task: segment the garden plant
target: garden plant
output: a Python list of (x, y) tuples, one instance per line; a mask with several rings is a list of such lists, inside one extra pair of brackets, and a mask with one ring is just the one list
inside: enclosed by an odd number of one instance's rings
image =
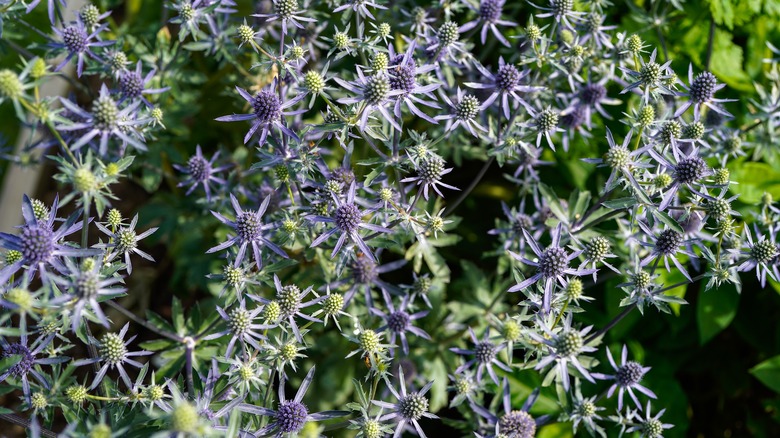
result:
[(19, 219), (0, 233), (0, 436), (49, 437), (381, 437), (385, 436), (568, 437), (780, 436), (780, 224), (780, 4), (775, 0), (0, 0), (0, 173), (4, 190), (21, 184), (19, 169), (39, 182), (23, 196), (2, 196), (2, 210)]

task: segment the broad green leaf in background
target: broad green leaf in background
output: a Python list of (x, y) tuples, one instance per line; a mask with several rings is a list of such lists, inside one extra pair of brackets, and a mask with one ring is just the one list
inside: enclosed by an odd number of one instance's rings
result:
[(697, 313), (697, 323), (699, 330), (700, 343), (704, 344), (730, 325), (737, 313), (740, 296), (733, 285), (727, 285), (720, 288), (707, 291), (701, 291), (698, 298), (696, 313)]
[(760, 363), (751, 369), (750, 368), (750, 373), (765, 385), (776, 392), (780, 393), (780, 354), (764, 361)]
[(730, 190), (740, 196), (739, 200), (744, 203), (753, 204), (760, 202), (763, 195), (766, 192), (770, 193), (776, 199), (780, 198), (780, 169), (774, 168), (768, 164), (755, 162), (734, 162), (729, 167), (732, 180), (741, 182), (740, 184), (731, 186)]

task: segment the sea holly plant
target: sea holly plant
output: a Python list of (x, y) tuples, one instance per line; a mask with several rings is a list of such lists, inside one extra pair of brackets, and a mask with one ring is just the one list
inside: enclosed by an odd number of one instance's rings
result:
[[(753, 8), (724, 8), (720, 1), (607, 2), (470, 0), (402, 1), (94, 0), (76, 10), (76, 2), (0, 0), (0, 173), (5, 194), (18, 184), (16, 166), (38, 171), (39, 188), (4, 201), (0, 246), (0, 430), (36, 436), (276, 437), (315, 436), (429, 436), (441, 433), (480, 437), (587, 436), (779, 436), (770, 390), (780, 390), (775, 332), (780, 288), (779, 206), (780, 68), (777, 48), (779, 12), (767, 2)], [(46, 94), (56, 84), (65, 87), (59, 97)]]

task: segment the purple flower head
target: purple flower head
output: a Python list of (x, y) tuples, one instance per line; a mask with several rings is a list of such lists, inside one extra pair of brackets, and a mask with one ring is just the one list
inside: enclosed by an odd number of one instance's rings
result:
[(102, 32), (108, 26), (104, 24), (98, 27), (90, 34), (81, 19), (78, 19), (62, 29), (53, 29), (61, 41), (50, 43), (51, 48), (64, 49), (69, 53), (66, 57), (54, 70), (59, 72), (69, 61), (75, 57), (77, 58), (77, 73), (78, 77), (82, 76), (85, 57), (88, 56), (99, 62), (104, 62), (96, 53), (91, 50), (95, 47), (105, 47), (114, 44), (114, 41), (102, 41), (97, 39), (98, 34)]
[(503, 391), (502, 404), (504, 414), (500, 416), (496, 415), (488, 409), (473, 402), (470, 403), (471, 409), (487, 421), (486, 429), (496, 432), (495, 437), (504, 436), (518, 438), (532, 438), (536, 436), (537, 428), (545, 423), (550, 415), (546, 415), (534, 418), (530, 415), (529, 411), (533, 406), (539, 395), (539, 388), (532, 391), (520, 409), (512, 409), (511, 393), (508, 380), (504, 377), (502, 387)]
[(361, 228), (370, 230), (379, 233), (388, 233), (393, 232), (387, 228), (369, 223), (364, 223), (362, 219), (365, 214), (356, 204), (356, 183), (353, 181), (350, 185), (345, 200), (335, 194), (332, 194), (336, 207), (332, 217), (314, 216), (307, 217), (309, 221), (316, 222), (321, 222), (333, 224), (333, 228), (319, 236), (311, 243), (311, 247), (316, 247), (325, 241), (331, 236), (340, 232), (339, 238), (331, 254), (331, 258), (336, 256), (344, 246), (344, 243), (348, 240), (357, 245), (364, 254), (373, 261), (377, 262), (373, 253), (359, 233)]
[[(505, 46), (510, 47), (510, 43), (502, 34), (498, 27), (499, 25), (504, 26), (517, 26), (517, 23), (501, 19), (505, 0), (481, 0), (478, 12), (480, 17), (463, 25), (458, 29), (460, 33), (466, 32), (482, 24), (480, 36), (483, 46), (486, 42), (488, 30), (492, 31), (493, 35)], [(470, 3), (466, 2), (467, 6), (474, 9)]]
[(492, 365), (494, 365), (506, 372), (512, 372), (511, 368), (505, 364), (498, 358), (498, 354), (504, 347), (503, 343), (497, 344), (490, 340), (490, 327), (487, 328), (482, 340), (479, 340), (473, 330), (469, 326), (469, 333), (473, 344), (473, 348), (469, 350), (460, 348), (450, 348), (450, 350), (460, 355), (473, 355), (473, 358), (469, 360), (457, 368), (455, 372), (457, 374), (476, 365), (476, 381), (481, 384), (483, 374), (486, 371), (497, 386), (499, 383), (498, 377)]
[(146, 89), (146, 84), (152, 80), (157, 70), (150, 71), (146, 76), (142, 76), (142, 64), (139, 60), (135, 70), (124, 70), (119, 77), (119, 87), (122, 98), (119, 102), (128, 99), (132, 100), (139, 99), (148, 107), (152, 109), (153, 105), (143, 96), (146, 94), (158, 94), (167, 91), (170, 87), (151, 89)]
[(223, 243), (209, 249), (206, 253), (211, 253), (223, 250), (235, 245), (239, 246), (235, 261), (236, 265), (240, 264), (244, 259), (247, 249), (250, 244), (258, 270), (263, 268), (263, 262), (261, 252), (262, 248), (266, 247), (283, 258), (288, 258), (287, 254), (279, 247), (266, 237), (267, 231), (277, 228), (274, 224), (264, 224), (262, 219), (272, 197), (267, 196), (263, 201), (257, 211), (243, 210), (235, 196), (231, 194), (231, 203), (234, 209), (236, 218), (233, 222), (215, 211), (211, 212), (220, 222), (232, 228), (236, 234)]
[(690, 148), (690, 151), (686, 154), (679, 148), (677, 142), (672, 142), (672, 154), (673, 160), (668, 159), (651, 147), (647, 152), (663, 167), (672, 175), (672, 183), (665, 188), (666, 191), (659, 206), (659, 210), (665, 210), (672, 202), (680, 187), (685, 187), (694, 188), (702, 185), (702, 179), (706, 176), (712, 174), (712, 171), (704, 160), (698, 155), (698, 148), (694, 146)]
[(190, 195), (198, 185), (202, 185), (205, 191), (207, 202), (211, 202), (211, 182), (224, 186), (227, 181), (215, 175), (230, 168), (230, 164), (218, 167), (213, 167), (216, 160), (218, 159), (220, 153), (218, 150), (208, 161), (202, 154), (201, 145), (196, 145), (196, 154), (189, 159), (186, 166), (176, 164), (172, 165), (179, 171), (189, 175), (188, 179), (179, 183), (179, 187), (191, 184), (185, 194)]
[(589, 81), (580, 88), (575, 98), (571, 101), (570, 106), (566, 111), (562, 112), (563, 116), (575, 107), (580, 108), (584, 111), (584, 117), (586, 126), (590, 129), (592, 126), (592, 114), (593, 110), (597, 111), (604, 119), (613, 119), (606, 111), (602, 105), (619, 105), (623, 102), (621, 100), (607, 97), (607, 90), (606, 85), (608, 78), (606, 77), (597, 82), (593, 82)]
[(607, 397), (611, 397), (617, 389), (618, 393), (618, 410), (622, 410), (623, 404), (624, 392), (627, 392), (634, 401), (638, 409), (642, 410), (642, 406), (633, 390), (636, 390), (653, 399), (658, 398), (652, 391), (640, 384), (643, 377), (650, 369), (650, 367), (644, 367), (638, 363), (633, 361), (627, 361), (628, 350), (624, 344), (622, 351), (621, 358), (621, 366), (617, 365), (613, 358), (611, 351), (607, 348), (607, 354), (610, 364), (615, 371), (615, 375), (606, 375), (598, 373), (592, 374), (597, 378), (604, 380), (612, 380), (615, 382), (608, 390)]
[(527, 265), (536, 267), (536, 273), (520, 283), (510, 288), (508, 292), (515, 292), (523, 290), (540, 281), (544, 282), (543, 312), (548, 313), (551, 305), (553, 289), (556, 281), (563, 285), (566, 275), (575, 276), (591, 275), (597, 269), (574, 269), (570, 267), (571, 261), (579, 256), (584, 250), (575, 251), (571, 253), (564, 247), (560, 245), (562, 226), (561, 222), (552, 233), (552, 244), (542, 251), (537, 241), (526, 229), (522, 230), (527, 242), (537, 257), (538, 261), (533, 261), (513, 252), (509, 251), (510, 255), (515, 259)]
[(243, 403), (237, 406), (238, 410), (251, 414), (270, 417), (271, 421), (268, 425), (256, 432), (256, 436), (269, 436), (273, 434), (277, 438), (300, 432), (309, 421), (323, 421), (344, 416), (349, 412), (337, 411), (326, 411), (318, 413), (309, 413), (308, 409), (302, 401), (313, 379), (315, 367), (312, 367), (298, 389), (294, 398), (288, 400), (285, 395), (285, 375), (279, 380), (278, 406), (276, 410)]
[(66, 125), (60, 125), (56, 128), (61, 131), (74, 131), (74, 138), (70, 145), (71, 150), (77, 150), (97, 137), (99, 138), (99, 146), (98, 151), (101, 156), (108, 155), (108, 142), (110, 138), (114, 138), (139, 150), (145, 151), (147, 148), (139, 134), (133, 132), (131, 128), (145, 122), (136, 118), (137, 109), (141, 101), (134, 102), (120, 110), (118, 102), (114, 100), (105, 84), (103, 84), (98, 97), (93, 103), (91, 113), (86, 111), (67, 99), (61, 98), (62, 105), (75, 116), (74, 122)]
[(374, 307), (372, 295), (372, 291), (376, 288), (398, 295), (400, 291), (397, 287), (386, 282), (379, 277), (380, 274), (396, 270), (405, 265), (407, 260), (398, 260), (385, 264), (379, 265), (369, 257), (359, 253), (348, 263), (347, 267), (349, 275), (345, 278), (330, 284), (329, 287), (339, 287), (345, 285), (349, 286), (344, 297), (344, 306), (347, 307), (355, 295), (358, 291), (363, 290), (366, 305), (370, 310)]
[(28, 336), (26, 330), (22, 330), (19, 342), (11, 343), (5, 338), (0, 338), (0, 358), (5, 359), (12, 356), (18, 356), (18, 362), (10, 366), (4, 373), (0, 374), (0, 382), (3, 382), (10, 378), (21, 380), (24, 397), (28, 404), (30, 403), (31, 391), (28, 375), (32, 375), (44, 388), (48, 389), (50, 386), (43, 374), (36, 370), (36, 365), (50, 365), (69, 361), (69, 357), (53, 357), (39, 358), (38, 356), (51, 342), (54, 338), (56, 334), (51, 334), (45, 337), (38, 338), (32, 346), (28, 345)]
[[(394, 113), (397, 119), (401, 120), (401, 107), (404, 103), (414, 115), (436, 125), (437, 121), (420, 110), (416, 104), (421, 104), (431, 108), (441, 108), (435, 103), (436, 98), (430, 93), (439, 88), (442, 84), (430, 84), (422, 86), (417, 83), (416, 76), (434, 69), (435, 65), (428, 65), (418, 68), (413, 56), (417, 44), (413, 40), (408, 49), (403, 55), (399, 54), (394, 56), (391, 49), (390, 63), (388, 68), (391, 90), (398, 90), (402, 91), (395, 102)], [(432, 100), (423, 100), (424, 96)]]
[(216, 118), (216, 121), (229, 122), (253, 120), (252, 126), (244, 138), (245, 145), (257, 131), (261, 129), (259, 143), (262, 147), (268, 135), (274, 127), (295, 141), (299, 141), (299, 137), (287, 127), (282, 117), (297, 114), (305, 110), (292, 111), (288, 112), (284, 110), (298, 103), (303, 97), (302, 95), (286, 102), (282, 101), (276, 91), (278, 78), (276, 78), (271, 85), (257, 93), (254, 97), (241, 87), (236, 87), (239, 94), (252, 106), (253, 112), (248, 114), (235, 114)]
[(689, 97), (689, 101), (684, 104), (674, 113), (674, 118), (679, 117), (684, 113), (692, 106), (694, 107), (694, 120), (699, 120), (702, 106), (706, 106), (715, 112), (727, 117), (734, 117), (722, 107), (720, 103), (735, 101), (734, 99), (715, 99), (713, 94), (727, 85), (718, 83), (716, 77), (711, 73), (707, 71), (702, 72), (694, 77), (691, 63), (689, 69), (688, 75), (690, 86), (682, 85), (686, 92), (676, 94), (679, 96), (685, 96)]
[(0, 246), (9, 250), (18, 251), (22, 255), (21, 259), (0, 269), (0, 284), (4, 284), (17, 272), (25, 266), (30, 275), (39, 270), (43, 281), (49, 281), (49, 274), (46, 268), (51, 267), (60, 272), (67, 271), (61, 260), (64, 257), (79, 257), (99, 255), (101, 251), (93, 249), (83, 249), (69, 245), (62, 241), (65, 237), (82, 229), (82, 223), (79, 219), (80, 213), (75, 211), (58, 229), (54, 228), (59, 202), (59, 196), (56, 197), (47, 218), (42, 220), (36, 217), (32, 201), (24, 194), (22, 206), (22, 212), (25, 224), (19, 227), (20, 231), (18, 236), (0, 232)]
[(522, 105), (532, 117), (535, 115), (534, 109), (527, 101), (520, 97), (519, 92), (526, 92), (539, 91), (543, 87), (536, 87), (521, 85), (522, 79), (529, 74), (529, 70), (519, 70), (515, 65), (505, 63), (503, 57), (500, 57), (498, 70), (494, 75), (480, 64), (476, 64), (477, 69), (484, 75), (488, 82), (484, 84), (482, 83), (467, 82), (466, 85), (472, 88), (479, 89), (492, 90), (491, 95), (481, 104), (481, 109), (485, 109), (492, 105), (498, 97), (501, 97), (501, 106), (504, 115), (508, 120), (511, 114), (510, 107), (509, 97), (513, 98), (514, 102)]
[(651, 248), (651, 252), (641, 261), (640, 266), (647, 266), (652, 260), (656, 259), (656, 263), (663, 259), (666, 270), (670, 271), (669, 259), (671, 259), (675, 265), (685, 277), (692, 281), (690, 276), (682, 264), (677, 258), (677, 254), (681, 253), (693, 258), (697, 257), (695, 253), (687, 249), (694, 240), (685, 240), (683, 234), (670, 228), (665, 228), (656, 235), (643, 221), (638, 221), (637, 223), (645, 235), (652, 240), (651, 242), (640, 241), (641, 246)]
[(388, 308), (388, 314), (372, 307), (370, 311), (385, 320), (385, 324), (378, 329), (378, 331), (387, 330), (390, 332), (390, 340), (391, 344), (395, 344), (396, 337), (400, 336), (402, 343), (404, 354), (409, 355), (409, 347), (406, 333), (409, 332), (429, 341), (431, 336), (423, 330), (412, 325), (413, 321), (422, 318), (430, 312), (426, 310), (410, 314), (407, 310), (409, 303), (409, 295), (404, 296), (400, 305), (396, 308), (393, 304), (389, 294), (385, 289), (383, 293), (384, 300)]

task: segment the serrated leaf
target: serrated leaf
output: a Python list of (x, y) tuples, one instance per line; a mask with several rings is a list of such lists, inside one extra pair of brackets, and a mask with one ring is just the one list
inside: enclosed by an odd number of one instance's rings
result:
[(736, 315), (740, 296), (732, 285), (727, 285), (717, 289), (713, 289), (709, 291), (700, 293), (697, 304), (697, 323), (699, 331), (700, 344), (704, 344), (730, 325)]
[(780, 393), (780, 354), (764, 361), (755, 366), (749, 370), (750, 373), (765, 385), (776, 392)]

